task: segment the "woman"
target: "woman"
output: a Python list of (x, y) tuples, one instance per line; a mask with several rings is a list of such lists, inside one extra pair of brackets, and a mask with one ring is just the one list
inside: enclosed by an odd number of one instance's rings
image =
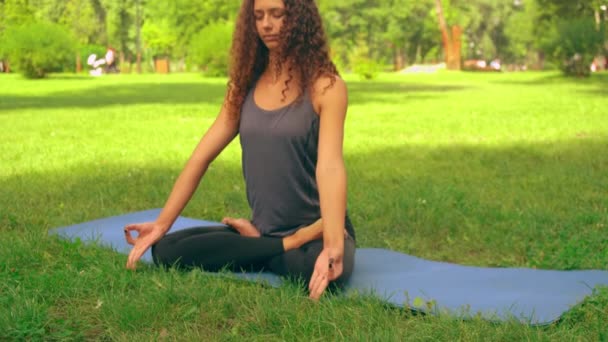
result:
[[(328, 49), (318, 10), (313, 0), (244, 0), (241, 7), (231, 50), (232, 62), (227, 94), (218, 117), (203, 137), (177, 180), (165, 205), (156, 221), (125, 226), (126, 240), (134, 246), (128, 258), (127, 268), (134, 269), (137, 261), (150, 246), (156, 264), (201, 267), (210, 271), (226, 267), (256, 269), (264, 268), (281, 275), (307, 280), (311, 298), (318, 299), (332, 281), (339, 285), (349, 277), (353, 269), (355, 245), (353, 228), (346, 214), (346, 174), (342, 152), (344, 123), (347, 107), (347, 90), (328, 54)], [(195, 228), (165, 235), (191, 197), (209, 165), (238, 134), (242, 149), (242, 164), (247, 190), (247, 197), (252, 210), (252, 220), (226, 218), (222, 221), (232, 228)], [(135, 240), (130, 234), (133, 230), (139, 233)]]

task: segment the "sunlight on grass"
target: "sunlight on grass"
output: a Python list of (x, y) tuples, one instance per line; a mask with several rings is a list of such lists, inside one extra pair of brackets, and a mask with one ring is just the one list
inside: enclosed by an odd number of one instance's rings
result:
[[(495, 324), (476, 319), (464, 322), (448, 317), (428, 317), (386, 307), (375, 298), (334, 298), (314, 305), (297, 286), (263, 290), (259, 285), (224, 281), (198, 273), (167, 272), (145, 267), (135, 274), (123, 271), (125, 257), (104, 249), (47, 238), (47, 229), (112, 215), (162, 206), (173, 183), (195, 145), (220, 110), (226, 79), (206, 79), (194, 74), (170, 75), (121, 75), (98, 78), (56, 75), (47, 80), (27, 81), (15, 75), (0, 75), (0, 202), (0, 307), (0, 339), (97, 339), (118, 340), (183, 339), (259, 339), (270, 340), (315, 339), (396, 340), (403, 339), (478, 340), (491, 335), (495, 340), (601, 340), (607, 338), (608, 294), (604, 289), (568, 314), (561, 323), (539, 330), (515, 323)], [(357, 230), (358, 246), (388, 248), (430, 259), (473, 265), (573, 269), (606, 269), (608, 262), (608, 121), (606, 117), (607, 74), (600, 74), (584, 80), (566, 79), (552, 73), (477, 74), (473, 73), (443, 73), (427, 75), (384, 75), (370, 83), (347, 76), (350, 98), (345, 147), (349, 178), (349, 211)], [(212, 166), (184, 215), (218, 221), (224, 215), (249, 216), (240, 166), (240, 149), (236, 139)]]

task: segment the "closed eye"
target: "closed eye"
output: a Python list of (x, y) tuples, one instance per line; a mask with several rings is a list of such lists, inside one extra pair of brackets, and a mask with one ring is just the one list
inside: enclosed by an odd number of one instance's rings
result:
[[(273, 17), (278, 19), (284, 16), (285, 14), (285, 10), (281, 8), (272, 8), (268, 10), (268, 14)], [(258, 20), (263, 20), (265, 15), (266, 14), (264, 10), (255, 10), (254, 12), (254, 16), (255, 20), (260, 21)]]
[(272, 16), (276, 18), (280, 18), (284, 16), (285, 12), (284, 10), (280, 9), (275, 9), (277, 10), (272, 10)]

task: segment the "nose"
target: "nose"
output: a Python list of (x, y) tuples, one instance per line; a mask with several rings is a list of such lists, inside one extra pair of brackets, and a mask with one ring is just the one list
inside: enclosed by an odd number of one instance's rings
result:
[(272, 28), (272, 24), (270, 19), (270, 15), (264, 15), (262, 22), (262, 27), (267, 30), (273, 29)]

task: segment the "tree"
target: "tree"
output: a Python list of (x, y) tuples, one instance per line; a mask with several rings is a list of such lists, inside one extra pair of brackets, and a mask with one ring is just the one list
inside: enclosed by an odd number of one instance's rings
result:
[(127, 58), (130, 62), (136, 49), (135, 42), (135, 5), (134, 0), (101, 0), (100, 4), (103, 6), (103, 16), (106, 20), (107, 34), (107, 40), (104, 45), (117, 47), (121, 67), (124, 68)]
[(580, 18), (576, 19), (561, 19), (558, 24), (558, 33), (557, 38), (554, 44), (553, 53), (555, 60), (566, 75), (581, 76), (589, 76), (591, 63), (596, 55), (601, 51), (605, 38), (603, 24), (598, 31), (593, 18)]
[(210, 76), (224, 76), (228, 74), (229, 53), (234, 27), (234, 22), (222, 22), (218, 21), (210, 24), (201, 30), (198, 34), (194, 36), (189, 48), (189, 53), (188, 60), (197, 66)]
[(503, 50), (504, 59), (517, 64), (532, 64), (533, 61), (532, 52), (537, 51), (539, 46), (537, 38), (535, 34), (535, 21), (538, 15), (538, 10), (535, 1), (528, 1), (515, 8), (509, 17), (505, 19), (504, 28), (504, 34), (507, 40), (507, 43)]
[[(69, 29), (79, 45), (84, 45), (90, 43), (91, 40), (95, 38), (94, 35), (96, 31), (96, 19), (93, 6), (89, 0), (68, 0), (64, 2), (63, 12), (59, 19), (59, 22)], [(81, 70), (81, 55), (78, 50), (76, 53), (76, 71), (78, 74)]]
[(460, 70), (460, 57), (461, 43), (460, 39), (461, 35), (461, 31), (460, 26), (456, 25), (452, 26), (449, 30), (445, 17), (441, 0), (435, 0), (437, 14), (439, 25), (442, 34), (442, 38), (447, 68), (450, 70)]
[(144, 34), (144, 44), (152, 54), (159, 48), (159, 43), (171, 42), (171, 46), (162, 48), (171, 55), (183, 61), (188, 57), (193, 39), (199, 32), (212, 23), (230, 21), (236, 16), (241, 1), (233, 0), (177, 0), (173, 1), (157, 0), (148, 0), (145, 5), (144, 22), (143, 26)]
[(72, 38), (65, 28), (57, 24), (46, 22), (34, 22), (32, 21), (21, 25), (8, 28), (7, 33), (2, 42), (2, 46), (6, 49), (5, 52), (13, 65), (25, 76), (29, 78), (41, 78), (45, 77), (47, 73), (54, 71), (62, 71), (65, 64), (72, 54), (74, 44)]

